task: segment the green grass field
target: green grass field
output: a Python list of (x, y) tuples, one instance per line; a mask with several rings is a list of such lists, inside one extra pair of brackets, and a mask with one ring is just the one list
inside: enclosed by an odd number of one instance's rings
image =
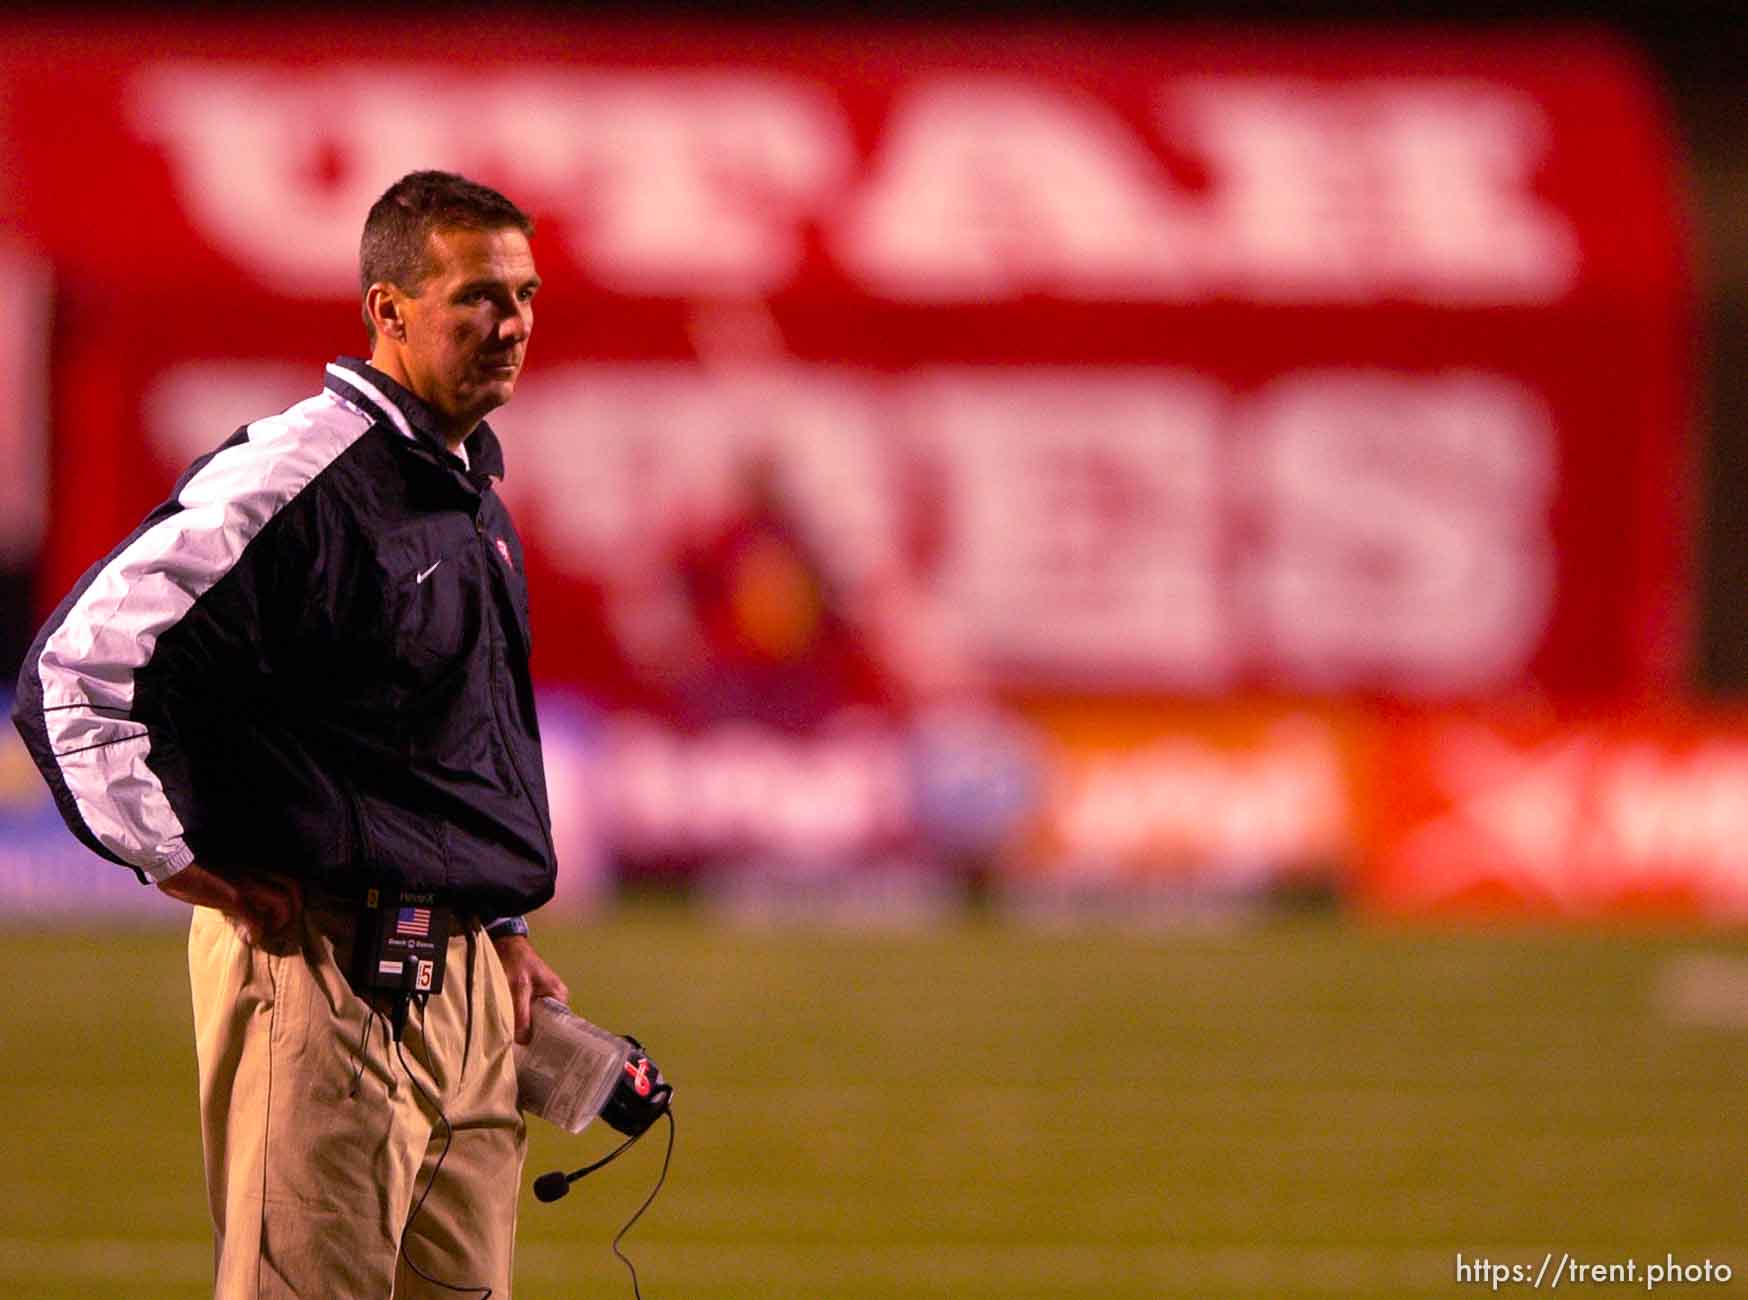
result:
[[(1098, 1297), (1380, 1297), (1486, 1293), (1454, 1281), (1455, 1255), (1537, 1264), (1548, 1249), (1590, 1262), (1712, 1258), (1737, 1270), (1730, 1286), (1678, 1288), (1687, 1296), (1748, 1293), (1748, 1030), (1674, 1025), (1658, 1012), (1655, 988), (1671, 960), (1697, 952), (1743, 953), (1741, 943), (1698, 938), (1374, 930), (1319, 917), (1216, 932), (1043, 934), (983, 921), (910, 934), (731, 930), (670, 907), (646, 905), (585, 928), (541, 927), (542, 945), (591, 1019), (640, 1034), (678, 1085), (679, 1142), (667, 1191), (628, 1240), (650, 1300)], [(0, 1163), (0, 1293), (34, 1300), (101, 1296), (140, 1300), (207, 1295), (208, 1264), (182, 936), (171, 933), (13, 931), (0, 944), (6, 1159)], [(552, 1207), (524, 1199), (517, 1293), (524, 1298), (631, 1295), (606, 1243), (652, 1182), (661, 1152), (653, 1140)], [(606, 1132), (572, 1138), (535, 1123), (528, 1174), (579, 1164), (608, 1145)]]

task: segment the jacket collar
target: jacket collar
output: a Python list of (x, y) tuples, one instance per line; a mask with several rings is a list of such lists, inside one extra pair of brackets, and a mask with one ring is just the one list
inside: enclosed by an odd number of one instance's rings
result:
[[(325, 387), (363, 410), (375, 420), (398, 431), (405, 438), (433, 452), (452, 464), (464, 461), (450, 452), (443, 437), (438, 433), (436, 416), (424, 401), (384, 373), (359, 358), (342, 356), (326, 366)], [(483, 420), (464, 442), (465, 466), (473, 476), (502, 480), (506, 472), (499, 438)]]

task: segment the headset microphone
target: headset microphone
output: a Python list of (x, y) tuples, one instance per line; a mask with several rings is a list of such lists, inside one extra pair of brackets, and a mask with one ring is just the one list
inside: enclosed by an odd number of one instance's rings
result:
[(560, 1171), (554, 1171), (538, 1177), (533, 1184), (533, 1191), (536, 1199), (542, 1202), (551, 1202), (561, 1198), (568, 1193), (572, 1179)]
[[(614, 1237), (611, 1246), (612, 1252), (626, 1267), (630, 1275), (636, 1300), (642, 1300), (637, 1270), (631, 1260), (619, 1247), (626, 1235), (653, 1203), (665, 1183), (673, 1151), (676, 1129), (672, 1108), (665, 1095), (661, 1100), (660, 1115), (668, 1120), (667, 1144), (661, 1169), (655, 1184), (647, 1197)], [(536, 1197), (543, 1202), (555, 1201), (567, 1193), (572, 1182), (611, 1162), (639, 1140), (648, 1126), (629, 1137), (605, 1157), (567, 1175), (561, 1171), (553, 1171), (536, 1178), (533, 1188)]]
[[(606, 1087), (604, 1100), (596, 1101), (598, 1116), (626, 1137), (623, 1142), (601, 1158), (570, 1173), (552, 1171), (535, 1178), (532, 1189), (537, 1200), (547, 1204), (566, 1196), (573, 1182), (609, 1164), (638, 1142), (660, 1117), (668, 1121), (666, 1150), (659, 1175), (648, 1196), (614, 1237), (611, 1248), (630, 1273), (635, 1298), (642, 1300), (636, 1268), (620, 1248), (621, 1241), (655, 1200), (664, 1186), (672, 1156), (676, 1131), (672, 1105), (673, 1089), (635, 1037), (604, 1034), (557, 1002), (543, 999), (539, 1005), (543, 1020), (586, 1047), (571, 1063), (588, 1054), (589, 1039), (606, 1040), (613, 1050), (606, 1058), (611, 1072), (599, 1081)], [(541, 1087), (524, 1059), (518, 1064), (525, 1100), (553, 1101), (551, 1086)], [(543, 1040), (538, 1028), (535, 1037), (536, 1047)]]
[[(671, 1098), (672, 1087), (664, 1082), (651, 1089), (653, 1095), (644, 1103), (645, 1113), (637, 1117), (641, 1125), (618, 1146), (602, 1158), (567, 1174), (562, 1171), (552, 1171), (540, 1176), (534, 1181), (532, 1189), (537, 1200), (547, 1204), (567, 1195), (572, 1183), (612, 1162), (638, 1141), (657, 1117), (666, 1114), (672, 1126)], [(641, 1057), (641, 1061), (647, 1061), (647, 1057)]]

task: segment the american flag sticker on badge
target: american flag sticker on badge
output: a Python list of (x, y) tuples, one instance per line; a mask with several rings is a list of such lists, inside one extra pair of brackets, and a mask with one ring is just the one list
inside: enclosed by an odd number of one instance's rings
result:
[(399, 909), (395, 927), (395, 935), (421, 938), (430, 937), (431, 909), (427, 907), (404, 907)]

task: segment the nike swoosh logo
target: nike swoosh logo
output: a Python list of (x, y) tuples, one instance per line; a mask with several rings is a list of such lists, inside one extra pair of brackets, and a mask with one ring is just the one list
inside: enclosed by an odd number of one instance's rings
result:
[(441, 564), (444, 561), (441, 559), (436, 562), (416, 575), (416, 584), (422, 584)]

